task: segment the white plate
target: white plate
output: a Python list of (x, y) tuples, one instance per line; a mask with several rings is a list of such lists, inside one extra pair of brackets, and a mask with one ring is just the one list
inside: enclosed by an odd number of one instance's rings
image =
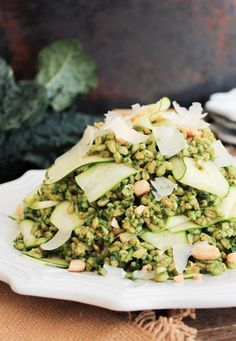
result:
[(235, 135), (236, 126), (236, 122), (231, 121), (219, 115), (215, 114), (216, 115), (211, 115), (211, 117), (217, 124), (220, 128), (222, 127), (224, 129), (228, 131), (233, 134), (234, 133)]
[(104, 277), (89, 273), (70, 273), (66, 270), (46, 266), (28, 258), (20, 255), (18, 251), (13, 248), (12, 243), (14, 238), (18, 233), (16, 224), (5, 216), (13, 213), (16, 206), (22, 199), (26, 195), (40, 183), (44, 175), (44, 171), (29, 171), (20, 178), (11, 182), (0, 185), (0, 280), (10, 284), (11, 288), (16, 292), (21, 294), (69, 300), (86, 303), (120, 311), (129, 311), (147, 309), (183, 308), (194, 307), (199, 308), (222, 307), (229, 307), (236, 306), (236, 292), (235, 288), (236, 278), (236, 270), (230, 270), (218, 277), (208, 276), (204, 276), (201, 282), (189, 280), (183, 284), (179, 284), (169, 281), (165, 283), (143, 282), (135, 282), (125, 279), (120, 280)]
[(223, 128), (221, 127), (217, 124), (211, 124), (211, 128), (216, 135), (217, 135), (219, 139), (226, 143), (236, 145), (236, 138), (235, 134), (231, 133), (230, 133)]
[(227, 92), (217, 93), (212, 94), (209, 99), (206, 103), (205, 106), (207, 110), (208, 111), (213, 114), (215, 113), (223, 117), (232, 121), (236, 122), (236, 88), (233, 89)]

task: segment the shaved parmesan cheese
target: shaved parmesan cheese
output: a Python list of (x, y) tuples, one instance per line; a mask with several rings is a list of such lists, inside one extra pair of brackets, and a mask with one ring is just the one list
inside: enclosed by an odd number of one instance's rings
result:
[(160, 152), (164, 155), (169, 158), (175, 155), (181, 151), (182, 150), (188, 147), (187, 142), (182, 134), (178, 131), (176, 127), (168, 126), (153, 126), (153, 135)]
[(116, 267), (105, 264), (104, 263), (103, 270), (103, 275), (108, 278), (108, 277), (110, 278), (121, 279), (125, 278), (126, 272), (121, 268)]
[(207, 113), (202, 114), (203, 109), (200, 103), (196, 102), (192, 103), (192, 106), (190, 106), (188, 111), (186, 108), (182, 107), (176, 102), (174, 100), (173, 105), (177, 113), (178, 114), (172, 113), (167, 113), (167, 115), (171, 116), (170, 119), (175, 122), (178, 127), (181, 127), (186, 129), (193, 128), (199, 129), (201, 128), (205, 128), (209, 126), (209, 124), (203, 120), (206, 117)]
[(92, 145), (94, 140), (96, 136), (96, 129), (92, 126), (88, 126), (85, 130), (83, 136), (78, 145), (79, 152), (81, 157), (85, 155), (88, 151)]
[(55, 163), (62, 162), (62, 163), (67, 162), (68, 164), (69, 159), (69, 155), (70, 157), (70, 154), (73, 159), (76, 153), (78, 155), (78, 159), (82, 158), (89, 150), (92, 145), (94, 140), (96, 136), (97, 129), (92, 126), (87, 126), (87, 127), (84, 132), (83, 136), (79, 142), (75, 145), (68, 151), (59, 157), (55, 160)]
[(138, 103), (135, 104), (131, 106), (132, 108), (132, 110), (134, 113), (140, 110), (141, 108), (140, 104)]
[(109, 116), (108, 124), (106, 121), (104, 126), (100, 129), (104, 134), (108, 131), (110, 130), (114, 132), (117, 139), (125, 140), (127, 142), (134, 144), (138, 144), (147, 140), (148, 136), (138, 132), (130, 127), (127, 120), (122, 117), (116, 116), (112, 121)]
[(62, 230), (61, 229), (57, 231), (57, 232), (50, 240), (45, 243), (40, 245), (40, 248), (47, 251), (54, 250), (65, 244), (69, 239), (70, 238), (72, 233), (72, 229)]
[(164, 197), (168, 196), (169, 195), (173, 192), (173, 190), (177, 188), (177, 184), (174, 183), (168, 179), (164, 177), (158, 177), (160, 178), (155, 178), (155, 180), (153, 181), (151, 181), (152, 186), (154, 187), (155, 191), (152, 191), (156, 200), (159, 201)]
[(188, 259), (191, 255), (192, 249), (192, 245), (175, 244), (177, 245), (173, 245), (173, 257), (176, 270), (179, 274), (182, 274), (186, 267), (188, 260)]
[(214, 142), (212, 146), (213, 146), (215, 157), (214, 163), (219, 167), (226, 167), (234, 164), (232, 156), (230, 155), (228, 151), (224, 146), (220, 140), (218, 140)]
[(123, 121), (129, 126), (131, 127), (132, 126), (130, 120), (129, 120), (132, 115), (131, 114), (127, 115), (123, 115), (122, 113), (115, 111), (108, 111), (105, 115), (105, 123), (103, 127), (100, 129), (104, 130), (108, 128), (105, 128), (114, 122), (113, 121), (117, 118), (118, 118)]
[(111, 226), (115, 228), (119, 228), (119, 225), (117, 220), (114, 216), (111, 222)]

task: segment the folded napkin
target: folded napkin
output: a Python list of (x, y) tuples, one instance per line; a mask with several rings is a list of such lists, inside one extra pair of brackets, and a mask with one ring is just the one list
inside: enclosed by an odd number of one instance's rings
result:
[(182, 320), (188, 316), (195, 317), (194, 310), (189, 309), (183, 310), (173, 310), (160, 312), (148, 311), (127, 313), (123, 312), (116, 312), (92, 306), (74, 302), (19, 295), (15, 293), (4, 283), (0, 282), (0, 340), (9, 341), (46, 341), (74, 340), (85, 341), (147, 341), (154, 340), (163, 341), (190, 341), (195, 340), (196, 334), (196, 329), (187, 326)]

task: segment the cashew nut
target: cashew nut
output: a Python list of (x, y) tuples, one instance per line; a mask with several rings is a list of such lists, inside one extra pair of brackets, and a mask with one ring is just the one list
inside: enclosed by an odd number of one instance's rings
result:
[(68, 270), (68, 271), (73, 272), (83, 272), (85, 270), (85, 266), (86, 266), (85, 262), (81, 260), (72, 260), (70, 263)]
[(141, 270), (143, 272), (147, 272), (152, 270), (152, 268), (151, 264), (147, 264), (143, 266)]
[(230, 263), (236, 263), (236, 252), (232, 252), (234, 253), (229, 253), (227, 256), (227, 261)]
[(23, 211), (23, 206), (24, 205), (20, 204), (18, 205), (17, 206), (15, 212), (16, 215), (20, 217), (22, 215)]
[(141, 215), (146, 207), (147, 206), (141, 205), (139, 205), (136, 209), (135, 207), (134, 213), (137, 215)]
[(181, 273), (180, 275), (174, 276), (173, 279), (176, 283), (180, 283), (184, 282), (184, 277)]
[(220, 252), (218, 248), (214, 246), (208, 244), (204, 242), (200, 243), (197, 243), (193, 245), (192, 252), (192, 256), (197, 259), (200, 260), (214, 260), (220, 256)]
[(123, 243), (125, 243), (129, 241), (132, 237), (132, 234), (125, 232), (120, 234), (119, 235), (120, 241)]
[(134, 192), (136, 196), (140, 196), (145, 194), (149, 192), (150, 190), (150, 185), (147, 180), (141, 180), (137, 181), (134, 185)]

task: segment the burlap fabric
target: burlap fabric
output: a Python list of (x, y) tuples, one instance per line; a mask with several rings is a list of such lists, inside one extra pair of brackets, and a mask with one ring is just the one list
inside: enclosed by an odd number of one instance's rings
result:
[(194, 317), (194, 311), (190, 310), (175, 310), (167, 312), (167, 316), (162, 316), (158, 312), (148, 311), (136, 313), (115, 312), (93, 306), (67, 301), (17, 295), (4, 283), (0, 282), (0, 341), (61, 341), (59, 340), (67, 341), (73, 340), (86, 341), (124, 341), (122, 340), (137, 341), (163, 340), (174, 341), (195, 340), (196, 330), (187, 326), (182, 320), (187, 315)]

